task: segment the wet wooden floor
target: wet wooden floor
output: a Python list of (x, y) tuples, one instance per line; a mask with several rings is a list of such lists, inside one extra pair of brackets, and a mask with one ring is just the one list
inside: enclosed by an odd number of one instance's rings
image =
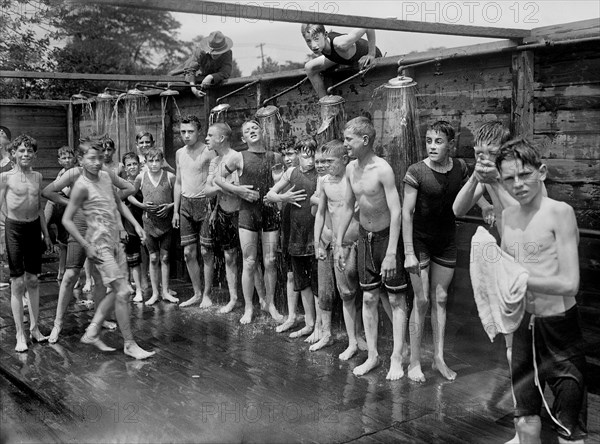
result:
[[(405, 378), (395, 382), (385, 381), (392, 344), (388, 319), (382, 318), (384, 336), (379, 341), (383, 365), (362, 378), (353, 376), (352, 369), (366, 358), (363, 351), (346, 363), (336, 358), (346, 345), (340, 322), (335, 322), (336, 344), (321, 351), (309, 352), (305, 343), (274, 332), (275, 323), (262, 314), (249, 326), (239, 325), (240, 310), (228, 315), (218, 315), (218, 306), (205, 310), (160, 303), (151, 308), (132, 303), (132, 322), (137, 340), (144, 347), (158, 353), (147, 361), (135, 361), (119, 351), (105, 354), (78, 342), (93, 313), (82, 305), (70, 305), (58, 344), (32, 344), (27, 353), (14, 353), (14, 328), (10, 312), (9, 290), (2, 290), (0, 297), (0, 318), (1, 426), (3, 438), (9, 442), (263, 442), (468, 443), (502, 443), (513, 436), (509, 382), (503, 341), (488, 342), (475, 312), (451, 306), (447, 331), (446, 362), (459, 373), (455, 382), (447, 382), (431, 370), (431, 334), (426, 335), (424, 363), (427, 382), (419, 385)], [(42, 283), (40, 323), (44, 333), (49, 333), (55, 312), (58, 284), (51, 280)], [(589, 397), (589, 442), (600, 442), (600, 390), (598, 377), (593, 377)], [(119, 333), (104, 331), (103, 338), (109, 345), (122, 346)], [(176, 281), (174, 288), (184, 300), (192, 295), (189, 285)], [(555, 442), (550, 426), (544, 425), (545, 442)], [(216, 300), (222, 305), (227, 294), (217, 292)], [(599, 366), (590, 364), (590, 372), (596, 372)]]

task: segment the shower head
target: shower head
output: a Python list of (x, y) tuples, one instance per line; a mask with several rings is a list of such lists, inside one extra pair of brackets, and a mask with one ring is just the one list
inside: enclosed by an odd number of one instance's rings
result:
[(131, 95), (136, 96), (145, 96), (145, 94), (140, 90), (136, 87), (133, 89), (131, 89), (127, 91), (126, 95), (129, 96)]
[(166, 90), (160, 93), (160, 96), (174, 96), (179, 95), (179, 93), (178, 91), (167, 88)]
[(385, 88), (389, 89), (402, 88), (406, 88), (411, 87), (416, 85), (416, 82), (410, 77), (403, 76), (399, 76), (389, 80), (384, 86)]
[(71, 99), (80, 100), (89, 100), (91, 99), (84, 94), (95, 96), (97, 93), (85, 90), (80, 90), (79, 93), (71, 95)]
[(97, 97), (98, 100), (110, 100), (115, 98), (114, 96), (109, 93), (105, 90), (104, 92), (98, 94)]
[(277, 107), (273, 105), (267, 105), (257, 110), (255, 114), (256, 118), (265, 118), (275, 114), (279, 112), (278, 107)]
[(228, 110), (230, 107), (230, 105), (228, 104), (219, 104), (211, 109), (211, 113), (216, 113)]

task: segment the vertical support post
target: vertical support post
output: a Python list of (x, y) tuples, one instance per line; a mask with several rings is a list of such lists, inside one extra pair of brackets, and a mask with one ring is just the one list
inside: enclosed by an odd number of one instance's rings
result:
[(533, 93), (534, 71), (534, 55), (532, 51), (519, 51), (512, 55), (512, 89), (511, 112), (511, 133), (515, 136), (521, 136), (529, 139), (533, 139), (534, 127)]
[(170, 165), (175, 166), (175, 151), (173, 143), (174, 134), (173, 133), (173, 108), (168, 96), (164, 97), (161, 97), (161, 107), (164, 111), (162, 118), (162, 123), (164, 146), (164, 152), (165, 158)]
[(74, 122), (73, 109), (73, 104), (69, 103), (67, 107), (67, 131), (68, 145), (71, 149), (75, 149), (75, 139), (76, 141), (75, 134)]
[(262, 103), (265, 89), (263, 85), (263, 81), (256, 83), (256, 109), (260, 109), (262, 107)]

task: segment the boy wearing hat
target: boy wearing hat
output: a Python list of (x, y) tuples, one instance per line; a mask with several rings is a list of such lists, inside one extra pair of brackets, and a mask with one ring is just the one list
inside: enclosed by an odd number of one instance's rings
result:
[(186, 81), (193, 85), (196, 85), (196, 76), (204, 76), (199, 89), (193, 87), (192, 91), (199, 99), (207, 94), (201, 90), (220, 84), (231, 76), (233, 63), (232, 53), (231, 49), (233, 45), (231, 38), (227, 37), (220, 31), (214, 31), (207, 37), (202, 39), (189, 58), (183, 65), (170, 71), (168, 75), (177, 75), (185, 72)]

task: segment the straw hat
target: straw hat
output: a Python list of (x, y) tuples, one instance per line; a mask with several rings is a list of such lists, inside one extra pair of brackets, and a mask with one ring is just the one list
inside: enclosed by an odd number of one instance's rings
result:
[(233, 45), (232, 39), (225, 36), (221, 31), (215, 31), (210, 33), (208, 37), (202, 39), (199, 44), (201, 49), (205, 52), (209, 54), (215, 55), (222, 54), (228, 51)]

